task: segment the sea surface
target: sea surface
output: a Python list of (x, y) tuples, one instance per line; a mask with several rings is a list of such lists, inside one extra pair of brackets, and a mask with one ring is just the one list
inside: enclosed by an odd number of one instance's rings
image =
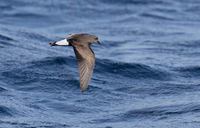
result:
[[(0, 128), (200, 128), (200, 0), (0, 0)], [(79, 86), (79, 78), (76, 59), (72, 47), (50, 47), (48, 43), (57, 40), (62, 39), (71, 33), (81, 33), (81, 32), (94, 34), (98, 36), (102, 45), (93, 45), (92, 47), (96, 55), (96, 64), (94, 73), (87, 92), (81, 92)]]

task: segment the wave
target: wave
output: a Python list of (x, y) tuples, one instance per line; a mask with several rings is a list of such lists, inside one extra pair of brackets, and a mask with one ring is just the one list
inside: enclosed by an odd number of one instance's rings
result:
[(14, 39), (10, 37), (0, 34), (0, 48), (5, 48), (7, 46), (13, 46), (15, 45), (10, 42), (15, 40)]
[(188, 67), (179, 67), (175, 69), (174, 70), (180, 73), (181, 76), (190, 77), (199, 77), (200, 75), (200, 67), (198, 66), (190, 66)]
[(137, 79), (149, 79), (164, 80), (168, 78), (169, 78), (169, 74), (167, 72), (163, 71), (159, 70), (161, 69), (156, 69), (147, 65), (134, 63), (130, 63), (118, 62), (107, 60), (106, 59), (104, 60), (97, 59), (97, 63), (96, 65), (95, 72), (104, 74), (108, 73), (109, 74), (113, 74), (113, 77), (120, 75), (121, 76)]
[(2, 4), (1, 2), (0, 8), (3, 10), (10, 10), (14, 8), (10, 5), (8, 4)]
[(18, 13), (16, 13), (8, 15), (7, 14), (7, 18), (8, 16), (12, 17), (21, 18), (19, 17), (26, 18), (45, 18), (45, 15), (38, 14), (34, 13), (30, 13), (26, 12), (28, 13), (22, 12), (24, 13), (20, 12)]
[(145, 13), (143, 13), (139, 16), (141, 16), (154, 19), (163, 20), (167, 20), (172, 21), (175, 19), (168, 17), (167, 17), (164, 15), (159, 15), (161, 14), (157, 15), (159, 14)]
[(48, 42), (51, 40), (49, 38), (40, 34), (33, 32), (22, 30), (24, 31), (21, 30), (19, 31), (18, 31), (21, 37), (22, 36), (26, 38), (26, 39), (35, 40), (42, 42)]
[(0, 34), (0, 40), (3, 41), (1, 40), (6, 41), (11, 41), (15, 40), (10, 37)]
[(31, 122), (30, 120), (24, 121), (25, 120), (21, 121), (23, 120), (18, 121), (14, 120), (0, 120), (1, 127), (2, 126), (16, 127), (25, 128), (40, 128), (38, 127), (47, 128), (63, 128), (74, 127), (70, 125), (64, 123), (56, 122), (52, 121), (54, 122), (42, 121), (41, 120), (35, 121), (34, 118)]
[(175, 45), (188, 48), (196, 48), (194, 49), (199, 48), (200, 48), (200, 40), (193, 40), (189, 41), (185, 41), (182, 43), (178, 43)]
[(68, 65), (68, 64), (72, 65), (72, 62), (74, 65), (75, 59), (75, 58), (71, 56), (67, 56), (69, 57), (47, 57), (42, 60), (40, 60), (29, 62), (29, 64), (31, 64), (33, 66), (45, 66), (60, 65), (64, 65), (62, 64)]
[(184, 114), (196, 112), (200, 112), (200, 108), (199, 107), (200, 105), (196, 104), (179, 104), (181, 105), (176, 105), (162, 106), (148, 107), (140, 109), (136, 109), (132, 110), (122, 113), (118, 114), (119, 115), (115, 114), (116, 115), (112, 118), (107, 118), (94, 120), (91, 122), (96, 123), (103, 123), (110, 122), (127, 121), (131, 121), (139, 119), (139, 120), (144, 119), (153, 119), (160, 120), (172, 117), (173, 116), (179, 115), (179, 116)]
[[(128, 63), (112, 61), (105, 59), (96, 59), (96, 63), (95, 72), (103, 75), (103, 74), (107, 73), (129, 77), (138, 79), (139, 78), (143, 78), (162, 79), (166, 79), (166, 76), (170, 75), (165, 71), (159, 70), (161, 69), (156, 69), (147, 65), (134, 63)], [(28, 69), (33, 70), (34, 68), (38, 70), (36, 70), (37, 72), (40, 68), (41, 71), (48, 69), (50, 69), (54, 70), (53, 66), (63, 66), (59, 68), (62, 69), (62, 67), (74, 68), (72, 69), (73, 71), (76, 67), (77, 68), (76, 58), (71, 56), (67, 57), (47, 57), (42, 60), (34, 61), (30, 62), (25, 65), (27, 65), (26, 67), (22, 67), (20, 70), (24, 71)]]
[(11, 109), (5, 106), (1, 105), (0, 106), (0, 117), (3, 116), (3, 117), (6, 116), (13, 116), (13, 113)]
[(161, 118), (165, 117), (166, 118), (171, 115), (178, 115), (187, 113), (192, 112), (200, 112), (200, 110), (199, 105), (189, 104), (182, 104), (180, 105), (163, 106), (162, 106), (146, 108), (141, 109), (131, 110), (123, 114), (122, 113), (122, 117), (123, 119), (127, 119), (130, 120), (128, 119), (141, 118), (139, 119), (143, 118), (146, 118), (155, 117), (163, 119)]
[[(14, 89), (25, 90), (34, 90), (53, 91), (58, 91), (64, 88), (67, 90), (71, 89), (75, 89), (79, 88), (79, 78), (77, 66), (76, 59), (75, 57), (70, 56), (68, 57), (48, 57), (41, 60), (34, 61), (27, 63), (23, 64), (19, 67), (15, 67), (10, 70), (2, 72), (2, 77), (4, 77), (4, 81), (13, 85), (17, 85)], [(123, 77), (127, 82), (128, 78), (130, 79), (143, 79), (149, 80), (153, 79), (158, 80), (166, 80), (169, 78), (169, 74), (165, 72), (143, 64), (116, 62), (108, 60), (101, 59), (97, 59), (96, 62), (96, 67), (95, 67), (93, 80), (98, 83), (107, 84), (103, 82), (106, 81), (111, 82), (110, 80), (116, 79), (118, 77)], [(91, 86), (91, 90), (99, 90), (99, 87), (95, 87)], [(97, 77), (94, 76), (101, 76)]]
[(0, 92), (3, 92), (8, 90), (3, 87), (0, 87)]
[(15, 46), (15, 45), (7, 41), (1, 41), (0, 39), (0, 48), (4, 48), (8, 46)]
[(153, 83), (148, 83), (141, 86), (141, 82), (140, 85), (136, 85), (134, 86), (132, 85), (120, 87), (115, 89), (115, 91), (120, 92), (122, 92), (126, 94), (135, 94), (140, 95), (153, 96), (172, 95), (182, 94), (188, 92), (195, 92), (200, 90), (200, 85), (198, 84), (192, 84), (178, 83), (162, 82), (162, 84), (159, 84), (155, 82)]
[[(191, 84), (175, 83), (163, 83), (162, 87), (160, 84), (158, 87), (153, 87), (155, 88), (148, 89), (144, 92), (145, 94), (154, 95), (171, 95), (182, 94), (186, 92), (194, 92), (199, 90), (200, 88), (199, 84)], [(139, 92), (140, 94), (143, 92)]]
[(34, 61), (27, 63), (23, 64), (19, 67), (14, 67), (13, 69), (6, 71), (2, 72), (2, 77), (4, 77), (3, 81), (12, 85), (18, 85), (14, 87), (15, 89), (24, 90), (31, 90), (29, 91), (38, 90), (51, 92), (57, 90), (61, 90), (64, 88), (69, 89), (78, 88), (79, 86), (79, 82), (76, 78), (75, 76), (79, 75), (78, 74), (74, 66), (73, 68), (73, 65), (75, 65), (75, 58), (72, 62), (72, 57), (68, 57), (64, 58), (65, 57), (61, 57), (49, 58), (49, 57), (42, 60)]
[(123, 4), (121, 5), (125, 4), (129, 4), (142, 5), (148, 5), (161, 4), (165, 4), (163, 5), (169, 4), (167, 2), (159, 0), (153, 0), (149, 1), (139, 0), (122, 0), (118, 1), (112, 0), (106, 1), (108, 0), (104, 0), (100, 2), (105, 3), (109, 4), (107, 3), (112, 4)]

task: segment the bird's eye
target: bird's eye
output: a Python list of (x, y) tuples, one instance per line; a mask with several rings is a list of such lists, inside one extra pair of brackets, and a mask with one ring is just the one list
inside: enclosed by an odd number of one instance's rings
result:
[(76, 39), (71, 38), (66, 40), (71, 43), (79, 41)]
[(73, 41), (78, 42), (78, 40), (77, 39), (73, 39)]
[(68, 42), (71, 43), (73, 42), (73, 39), (67, 39)]

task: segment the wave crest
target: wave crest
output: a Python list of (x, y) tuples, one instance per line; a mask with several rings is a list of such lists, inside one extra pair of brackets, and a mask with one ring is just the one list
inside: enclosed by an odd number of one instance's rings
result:
[(106, 74), (104, 73), (119, 75), (126, 77), (137, 79), (145, 78), (148, 79), (153, 79), (162, 80), (166, 79), (169, 74), (165, 72), (147, 65), (135, 63), (132, 63), (116, 62), (108, 60), (101, 60), (97, 59), (96, 69), (95, 69), (97, 73), (99, 73)]

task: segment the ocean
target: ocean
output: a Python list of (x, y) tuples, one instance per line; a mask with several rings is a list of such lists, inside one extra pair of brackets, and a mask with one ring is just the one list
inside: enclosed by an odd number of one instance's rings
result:
[[(0, 0), (0, 128), (200, 128), (200, 15), (200, 0), (75, 0)], [(48, 43), (65, 37), (72, 33), (90, 33), (98, 36), (102, 45), (91, 45), (96, 55), (96, 64), (91, 82), (90, 82), (88, 91), (80, 92), (78, 70), (76, 59), (72, 47), (50, 47)]]

